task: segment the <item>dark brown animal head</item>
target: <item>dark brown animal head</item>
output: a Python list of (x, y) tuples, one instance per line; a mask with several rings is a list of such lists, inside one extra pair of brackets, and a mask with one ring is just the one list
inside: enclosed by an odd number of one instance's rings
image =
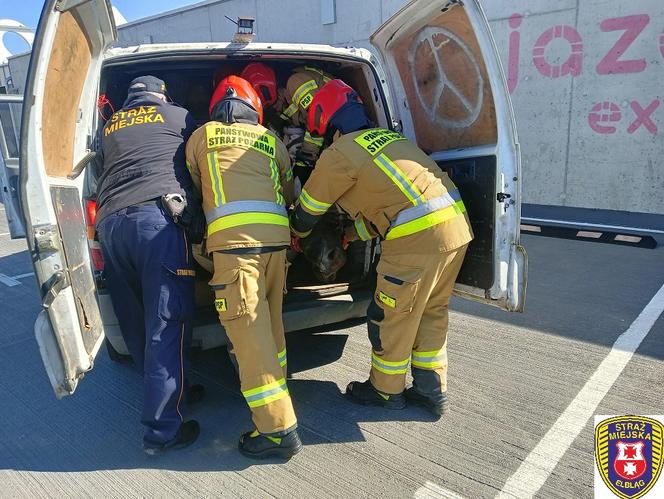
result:
[(326, 283), (334, 281), (338, 271), (346, 264), (346, 253), (342, 246), (341, 242), (343, 229), (341, 225), (337, 223), (334, 217), (330, 216), (325, 216), (314, 228), (309, 236), (301, 241), (303, 251), (305, 259), (311, 264), (314, 275), (318, 281)]

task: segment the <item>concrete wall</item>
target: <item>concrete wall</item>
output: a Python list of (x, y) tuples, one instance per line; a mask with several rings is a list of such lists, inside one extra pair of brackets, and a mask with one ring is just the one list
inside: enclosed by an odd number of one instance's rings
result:
[[(484, 0), (483, 4), (490, 20), (509, 79), (523, 151), (524, 200), (529, 203), (633, 211), (664, 214), (664, 148), (661, 135), (664, 131), (664, 80), (662, 70), (664, 55), (664, 3), (660, 0), (635, 0), (626, 3), (613, 0)], [(257, 41), (306, 42), (369, 47), (368, 36), (406, 2), (402, 0), (336, 0), (336, 24), (321, 25), (321, 0), (224, 0), (203, 2), (200, 6), (125, 25), (120, 30), (120, 41), (129, 44), (152, 42), (194, 41), (225, 41), (232, 37), (236, 27), (223, 17), (251, 16), (256, 18)]]

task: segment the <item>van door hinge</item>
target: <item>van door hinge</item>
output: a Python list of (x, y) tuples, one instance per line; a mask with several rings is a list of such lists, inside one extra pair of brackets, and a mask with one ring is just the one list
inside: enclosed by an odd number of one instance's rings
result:
[(497, 201), (501, 203), (505, 201), (506, 199), (511, 198), (511, 195), (509, 194), (500, 192), (500, 193), (497, 194)]

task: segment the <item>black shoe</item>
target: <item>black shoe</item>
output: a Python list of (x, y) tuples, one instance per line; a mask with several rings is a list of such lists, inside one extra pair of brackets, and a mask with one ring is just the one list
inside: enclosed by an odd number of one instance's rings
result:
[(449, 405), (446, 393), (443, 393), (439, 400), (433, 400), (432, 398), (418, 392), (414, 386), (412, 386), (405, 391), (405, 397), (409, 403), (422, 406), (426, 408), (435, 416), (440, 417), (449, 412)]
[(180, 449), (188, 446), (195, 442), (199, 435), (200, 431), (199, 423), (194, 420), (189, 420), (189, 421), (182, 423), (175, 437), (169, 441), (157, 446), (151, 446), (144, 444), (144, 452), (149, 455), (155, 455), (160, 454), (168, 450), (176, 449)]
[(252, 432), (248, 432), (242, 435), (239, 441), (238, 447), (240, 452), (246, 457), (254, 459), (263, 459), (271, 457), (275, 457), (287, 460), (302, 450), (302, 443), (296, 430), (291, 431), (285, 435), (280, 437), (274, 437), (262, 434), (255, 430)]
[(190, 406), (198, 403), (204, 399), (206, 393), (204, 385), (199, 384), (194, 384), (186, 387), (185, 392), (185, 403)]
[(372, 405), (381, 406), (388, 409), (395, 410), (403, 409), (406, 404), (403, 394), (385, 394), (375, 389), (369, 380), (362, 382), (356, 381), (350, 383), (347, 387), (345, 395), (351, 401), (363, 405)]

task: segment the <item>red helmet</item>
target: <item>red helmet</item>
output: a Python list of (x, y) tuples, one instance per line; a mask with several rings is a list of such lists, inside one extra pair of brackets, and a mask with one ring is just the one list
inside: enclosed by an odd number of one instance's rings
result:
[(246, 80), (234, 75), (230, 75), (222, 80), (216, 88), (210, 100), (209, 113), (211, 115), (214, 108), (219, 102), (228, 97), (233, 97), (241, 100), (248, 104), (258, 113), (259, 123), (262, 123), (263, 117), (263, 107), (260, 99), (253, 86)]
[(358, 103), (362, 104), (362, 101), (356, 92), (349, 86), (339, 79), (334, 79), (322, 86), (314, 96), (309, 108), (307, 124), (309, 132), (317, 136), (321, 137), (325, 136), (330, 122), (336, 113), (349, 103)]
[(250, 63), (245, 67), (240, 76), (250, 82), (261, 99), (263, 106), (266, 107), (274, 104), (277, 99), (277, 86), (275, 73), (273, 69), (262, 63)]

